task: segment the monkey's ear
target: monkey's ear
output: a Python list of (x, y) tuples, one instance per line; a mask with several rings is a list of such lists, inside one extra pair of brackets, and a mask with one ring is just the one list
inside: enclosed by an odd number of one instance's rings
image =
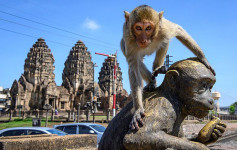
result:
[(160, 11), (162, 12), (159, 12), (158, 16), (159, 14), (159, 24), (162, 25), (162, 20), (164, 11)]
[(165, 79), (166, 77), (166, 82), (168, 82), (168, 84), (172, 87), (176, 86), (175, 85), (176, 80), (179, 75), (178, 71), (176, 70), (168, 70), (170, 71), (166, 72)]
[(163, 16), (164, 11), (160, 11), (162, 12), (159, 12), (159, 18), (160, 20), (164, 17)]
[(129, 21), (129, 17), (130, 13), (126, 11), (124, 11), (125, 19), (127, 23)]

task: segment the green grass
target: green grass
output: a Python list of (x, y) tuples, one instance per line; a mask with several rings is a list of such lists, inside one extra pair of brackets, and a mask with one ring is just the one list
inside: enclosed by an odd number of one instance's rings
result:
[[(16, 117), (12, 118), (14, 119), (13, 121), (2, 123), (0, 123), (0, 130), (7, 128), (16, 127), (31, 127), (32, 125), (32, 118), (27, 118), (23, 120), (21, 119), (23, 118)], [(47, 126), (50, 127), (54, 127), (52, 126), (58, 124), (62, 123), (60, 121), (56, 121), (52, 122), (50, 121), (50, 117), (49, 117)], [(95, 120), (97, 121), (100, 120), (98, 121), (105, 120), (103, 121), (107, 120), (107, 117), (105, 116), (95, 116)], [(41, 121), (41, 127), (44, 127), (45, 126), (45, 122), (46, 120), (44, 117)], [(89, 121), (92, 122), (93, 118), (92, 114), (89, 118)], [(109, 118), (112, 119), (112, 116)], [(86, 121), (84, 120), (79, 120), (82, 121)], [(69, 123), (71, 122), (67, 122), (65, 123)]]
[[(17, 119), (14, 119), (14, 121), (7, 122), (5, 123), (1, 123), (0, 126), (0, 130), (2, 129), (14, 127), (25, 127), (23, 126), (27, 127), (25, 126), (31, 127), (32, 125), (32, 118), (27, 118), (23, 120), (19, 118), (15, 118)], [(60, 122), (53, 122), (49, 121), (47, 125), (49, 127), (51, 127), (56, 124), (60, 124)], [(45, 125), (45, 120), (47, 119), (42, 119), (41, 122), (41, 126), (44, 127)]]
[(32, 119), (27, 118), (27, 119), (24, 120), (20, 119), (14, 119), (14, 121), (3, 123), (0, 124), (0, 129), (3, 129), (12, 127), (27, 126), (32, 126)]
[[(107, 120), (107, 116), (95, 116), (95, 120)], [(92, 114), (89, 118), (89, 120), (93, 120), (93, 116)], [(112, 119), (112, 116), (109, 118)]]

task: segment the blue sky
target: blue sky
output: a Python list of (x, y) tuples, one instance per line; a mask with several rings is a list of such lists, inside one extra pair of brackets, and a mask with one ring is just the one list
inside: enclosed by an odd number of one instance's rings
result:
[[(126, 61), (120, 50), (119, 42), (122, 36), (122, 27), (124, 20), (123, 10), (131, 11), (136, 7), (143, 4), (149, 5), (158, 11), (164, 10), (164, 17), (182, 26), (197, 42), (203, 50), (207, 58), (216, 72), (217, 81), (212, 91), (221, 91), (220, 106), (227, 106), (237, 101), (237, 87), (236, 70), (237, 60), (236, 56), (237, 30), (237, 10), (236, 12), (237, 1), (233, 0), (224, 1), (224, 0), (161, 0), (139, 0), (135, 1), (121, 0), (116, 1), (102, 0), (101, 1), (57, 0), (0, 0), (0, 7), (0, 86), (6, 88), (10, 88), (14, 80), (19, 78), (24, 71), (24, 62), (30, 49), (40, 36), (45, 39), (47, 44), (52, 51), (55, 61), (55, 80), (58, 86), (62, 84), (62, 73), (64, 65), (70, 50), (74, 46), (78, 40), (82, 40), (88, 48), (92, 55), (92, 59), (98, 66), (95, 70), (95, 80), (98, 81), (98, 75), (105, 57), (93, 54), (96, 52), (111, 54), (118, 51), (118, 60), (123, 73), (123, 81), (124, 87), (128, 92), (130, 91), (127, 71), (128, 69)], [(176, 39), (172, 39), (170, 43), (168, 54), (173, 55), (172, 60), (175, 61), (195, 56)], [(145, 62), (149, 69), (151, 68), (154, 55), (146, 57)], [(162, 75), (157, 78), (159, 84), (163, 81)], [(62, 29), (61, 31), (56, 29)]]

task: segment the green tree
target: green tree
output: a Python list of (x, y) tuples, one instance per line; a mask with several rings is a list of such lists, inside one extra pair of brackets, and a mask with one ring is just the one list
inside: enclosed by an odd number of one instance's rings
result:
[(232, 104), (230, 107), (229, 112), (232, 116), (235, 112), (235, 106)]
[(229, 112), (230, 114), (234, 114), (235, 113), (235, 109), (237, 106), (237, 102), (234, 102), (230, 107)]
[(237, 106), (237, 102), (236, 102), (231, 105), (234, 105), (236, 107)]

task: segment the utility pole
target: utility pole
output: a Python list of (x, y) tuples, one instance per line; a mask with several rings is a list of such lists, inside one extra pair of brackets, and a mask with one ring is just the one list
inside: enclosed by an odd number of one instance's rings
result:
[(168, 69), (172, 64), (169, 63), (174, 61), (170, 61), (170, 57), (172, 57), (174, 57), (169, 55), (169, 53), (167, 56), (166, 54), (166, 59), (164, 65), (166, 70), (168, 70)]
[(115, 117), (116, 113), (116, 80), (117, 82), (116, 77), (116, 73), (117, 69), (116, 62), (117, 64), (116, 59), (116, 54), (115, 57), (114, 64), (113, 79), (113, 108), (112, 106), (113, 117)]
[(95, 83), (94, 85), (95, 82), (94, 77), (94, 73), (95, 67), (97, 67), (99, 66), (95, 63), (93, 63), (93, 93), (92, 102), (94, 100), (95, 94)]
[(116, 79), (117, 81), (116, 76), (117, 64), (116, 66), (117, 62), (117, 53), (111, 55), (100, 53), (94, 53), (96, 54), (105, 56), (109, 57), (114, 58), (114, 62), (113, 77), (113, 105), (112, 109), (113, 117), (115, 117), (116, 111), (115, 107), (116, 103)]

